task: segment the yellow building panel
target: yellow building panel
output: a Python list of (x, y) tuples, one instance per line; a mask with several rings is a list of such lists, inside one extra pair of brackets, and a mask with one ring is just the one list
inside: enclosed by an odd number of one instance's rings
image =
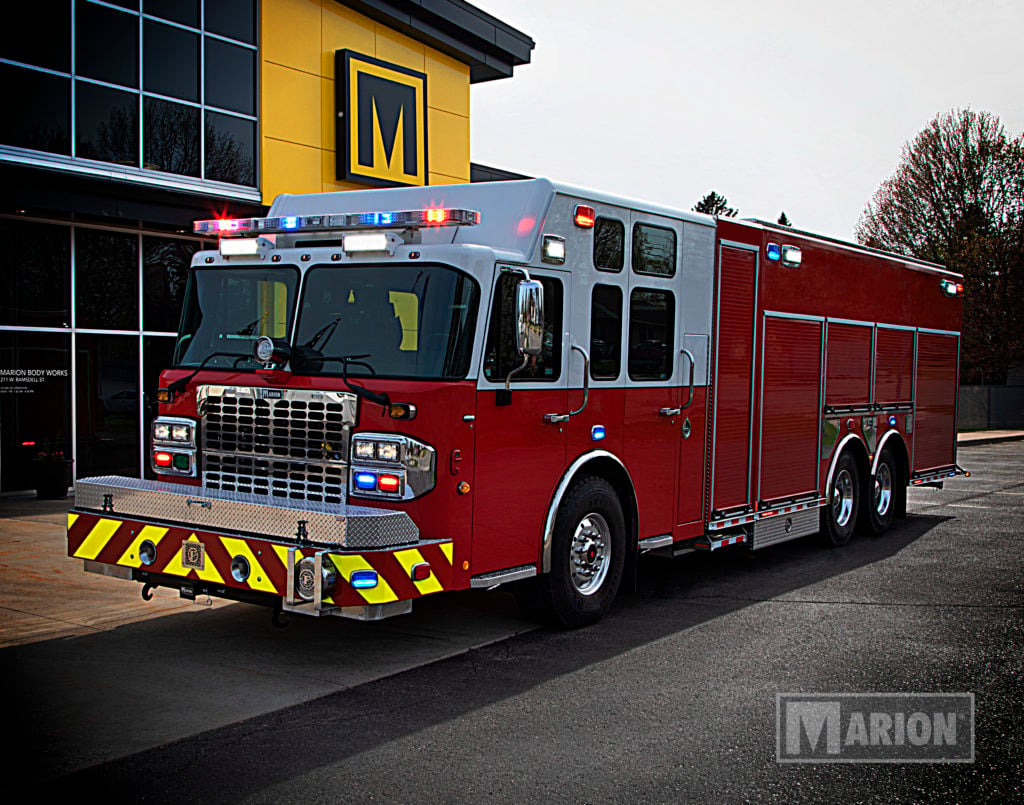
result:
[(425, 51), (425, 71), (428, 77), (428, 87), (427, 98), (429, 107), (465, 117), (470, 116), (470, 73), (469, 66), (427, 47)]
[(459, 184), (468, 183), (468, 178), (462, 178), (444, 175), (431, 171), (429, 174), (429, 178), (428, 183), (431, 185), (436, 185)]
[(336, 155), (334, 151), (328, 150), (322, 150), (322, 181), (321, 192), (326, 192), (345, 191), (366, 189), (367, 185), (344, 181), (340, 181), (336, 179)]
[(339, 49), (349, 49), (371, 56), (375, 55), (376, 24), (368, 18), (332, 0), (326, 0), (323, 4), (321, 51), (321, 76), (334, 78), (334, 52)]
[(265, 112), (262, 119), (263, 134), (268, 137), (302, 144), (317, 148), (322, 147), (322, 109), (329, 108), (323, 106), (320, 77), (265, 61), (262, 72), (263, 106)]
[(321, 191), (321, 153), (320, 149), (267, 137), (263, 137), (262, 144), (263, 185), (262, 190), (263, 204), (270, 204), (277, 195), (283, 193), (305, 193)]
[(412, 39), (394, 31), (379, 23), (376, 23), (376, 58), (421, 72), (425, 72), (425, 55), (426, 47)]
[(338, 118), (335, 109), (335, 81), (325, 78), (320, 78), (320, 101), (323, 112), (321, 116), (321, 147), (325, 149), (334, 150), (336, 146), (336, 126)]
[(261, 53), (263, 59), (316, 75), (320, 73), (321, 23), (322, 10), (320, 0), (262, 0)]
[[(428, 110), (429, 164), (430, 171), (469, 180), (469, 152), (470, 130), (468, 118), (431, 108)], [(428, 97), (430, 92), (428, 84)]]

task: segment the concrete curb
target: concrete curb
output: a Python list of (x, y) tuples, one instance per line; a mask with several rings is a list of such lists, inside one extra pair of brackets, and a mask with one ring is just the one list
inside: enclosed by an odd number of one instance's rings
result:
[(1014, 432), (996, 435), (985, 435), (984, 433), (974, 434), (959, 434), (957, 442), (959, 446), (976, 446), (992, 444), (1004, 442), (1017, 441), (1024, 439), (1024, 432)]

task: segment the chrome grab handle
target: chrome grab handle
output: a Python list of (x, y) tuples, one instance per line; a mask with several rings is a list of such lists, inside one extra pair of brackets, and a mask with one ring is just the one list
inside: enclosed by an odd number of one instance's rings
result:
[(589, 373), (590, 361), (589, 354), (579, 345), (572, 343), (571, 349), (577, 351), (583, 356), (584, 362), (583, 385), (583, 400), (581, 405), (577, 410), (564, 414), (545, 414), (543, 418), (545, 423), (559, 423), (568, 421), (570, 417), (575, 416), (581, 413), (586, 409), (589, 399)]
[(666, 416), (670, 417), (679, 415), (683, 409), (677, 407), (675, 408), (667, 408), (661, 408), (658, 412), (660, 416)]
[(694, 394), (694, 386), (695, 360), (693, 354), (687, 349), (683, 348), (680, 352), (688, 356), (690, 368), (689, 373), (689, 392), (686, 402), (681, 406), (680, 411), (689, 407), (693, 400)]

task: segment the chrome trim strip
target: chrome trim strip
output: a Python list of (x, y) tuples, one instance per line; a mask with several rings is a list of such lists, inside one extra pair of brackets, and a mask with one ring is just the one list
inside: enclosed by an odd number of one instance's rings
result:
[(583, 454), (573, 461), (562, 477), (556, 489), (547, 513), (542, 541), (541, 560), (541, 573), (548, 573), (551, 569), (551, 548), (554, 525), (559, 505), (576, 473), (586, 463), (597, 458), (609, 458), (619, 465), (625, 472), (635, 499), (635, 487), (627, 469), (622, 461), (616, 455), (604, 450), (594, 450)]
[(805, 314), (797, 314), (778, 311), (772, 311), (764, 310), (764, 316), (767, 317), (784, 318), (823, 322), (827, 321), (825, 317)]
[(889, 438), (894, 435), (900, 438), (902, 434), (897, 429), (889, 429), (878, 441), (877, 447), (872, 464), (870, 473), (873, 477), (876, 474), (879, 457)]
[(470, 584), (470, 589), (491, 589), (502, 584), (533, 577), (537, 575), (537, 568), (533, 565), (524, 565), (517, 567), (485, 573), (471, 577)]
[(835, 317), (826, 317), (828, 323), (842, 324), (847, 325), (867, 327), (874, 327), (875, 323), (870, 321), (847, 319)]
[(916, 328), (918, 332), (929, 334), (943, 335), (961, 337), (961, 331), (938, 330), (939, 329), (921, 328)]

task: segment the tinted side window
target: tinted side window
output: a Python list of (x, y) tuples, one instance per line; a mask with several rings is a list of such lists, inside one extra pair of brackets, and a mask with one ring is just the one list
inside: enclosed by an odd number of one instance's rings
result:
[(674, 297), (671, 292), (643, 288), (632, 290), (630, 302), (629, 341), (628, 369), (630, 378), (634, 380), (664, 380), (672, 375), (674, 304)]
[(676, 269), (676, 235), (673, 230), (644, 223), (638, 223), (633, 226), (632, 267), (637, 274), (648, 274), (660, 276), (674, 276)]
[(616, 286), (594, 285), (592, 296), (590, 338), (591, 378), (596, 379), (614, 379), (618, 377), (621, 364), (621, 345), (622, 289)]
[[(515, 348), (516, 288), (523, 275), (513, 272), (503, 272), (498, 280), (492, 311), (485, 356), (484, 375), (491, 381), (503, 381), (511, 371), (521, 366), (524, 361)], [(512, 382), (536, 381), (556, 381), (560, 374), (562, 318), (562, 286), (559, 281), (544, 277), (533, 277), (542, 283), (544, 290), (544, 332), (542, 353), (528, 360), (526, 367), (512, 376)]]
[(598, 217), (595, 224), (594, 241), (594, 264), (597, 269), (601, 270), (617, 272), (622, 270), (624, 263), (624, 224), (619, 220), (608, 218)]

